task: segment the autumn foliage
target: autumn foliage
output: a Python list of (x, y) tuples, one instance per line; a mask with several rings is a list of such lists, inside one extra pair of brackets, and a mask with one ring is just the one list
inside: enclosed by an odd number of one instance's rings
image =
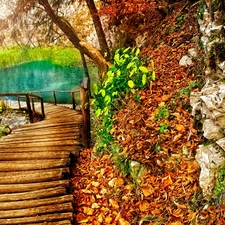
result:
[[(122, 148), (118, 156), (122, 158), (143, 164), (144, 168), (140, 177), (135, 181), (121, 173), (113, 162), (113, 154), (97, 154), (91, 149), (84, 150), (73, 169), (73, 177), (71, 181), (75, 198), (74, 204), (76, 210), (74, 217), (78, 224), (117, 224), (124, 225), (135, 224), (140, 225), (145, 224), (154, 225), (158, 224), (173, 225), (191, 224), (196, 225), (225, 224), (225, 206), (221, 204), (212, 204), (204, 199), (198, 182), (200, 169), (195, 159), (196, 148), (202, 142), (201, 135), (201, 127), (197, 126), (191, 114), (191, 108), (189, 102), (190, 91), (197, 91), (201, 86), (204, 77), (201, 57), (202, 51), (197, 42), (198, 29), (194, 15), (197, 11), (196, 4), (192, 7), (182, 0), (174, 9), (175, 14), (170, 14), (162, 21), (156, 23), (161, 25), (156, 27), (148, 37), (148, 43), (142, 50), (142, 55), (155, 61), (156, 75), (156, 81), (150, 83), (148, 87), (129, 97), (125, 106), (116, 113), (113, 118), (114, 124), (112, 131), (115, 142)], [(134, 16), (136, 11), (153, 10), (149, 5), (159, 7), (157, 1), (143, 1), (143, 8), (135, 1), (104, 1), (111, 7), (110, 3), (118, 4), (115, 10), (120, 10), (119, 18), (112, 10), (112, 19), (125, 20)], [(189, 48), (195, 48), (199, 56), (191, 65), (183, 67), (178, 64), (181, 57), (187, 54)], [(138, 27), (146, 25), (141, 22)], [(132, 5), (134, 10), (129, 13)], [(127, 3), (131, 7), (124, 7)], [(129, 27), (130, 31), (136, 27)]]

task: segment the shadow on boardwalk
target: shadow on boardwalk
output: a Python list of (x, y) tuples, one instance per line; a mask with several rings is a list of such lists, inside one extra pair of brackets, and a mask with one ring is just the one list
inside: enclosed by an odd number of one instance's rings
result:
[(81, 137), (82, 131), (82, 114), (78, 111), (60, 106), (56, 106), (49, 104), (45, 104), (45, 120), (35, 123), (25, 125), (17, 129), (11, 134), (0, 139), (0, 223), (5, 225), (10, 224), (52, 224), (56, 225), (61, 224), (68, 225), (72, 224), (73, 212), (73, 208), (72, 204), (73, 196), (68, 193), (69, 179), (69, 166), (72, 155), (77, 155), (82, 147), (82, 141)]

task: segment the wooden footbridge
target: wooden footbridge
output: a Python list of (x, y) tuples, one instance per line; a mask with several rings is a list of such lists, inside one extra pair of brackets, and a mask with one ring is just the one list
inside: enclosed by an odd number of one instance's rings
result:
[(73, 224), (73, 196), (69, 191), (69, 181), (71, 157), (76, 157), (81, 149), (84, 142), (82, 138), (83, 129), (83, 117), (81, 111), (71, 109), (61, 106), (50, 104), (41, 104), (40, 110), (45, 120), (25, 125), (13, 131), (11, 134), (0, 139), (0, 225), (27, 224), (34, 225), (39, 224), (60, 225), (69, 225)]

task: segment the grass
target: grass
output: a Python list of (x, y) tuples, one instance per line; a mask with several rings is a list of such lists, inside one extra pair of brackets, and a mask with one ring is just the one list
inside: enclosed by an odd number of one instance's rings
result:
[(52, 47), (44, 47), (28, 48), (24, 47), (22, 48), (18, 47), (14, 47), (9, 49), (5, 48), (0, 48), (0, 69), (1, 69), (25, 62), (29, 61), (42, 60), (50, 60), (52, 63), (68, 67), (72, 66), (74, 67), (79, 66), (81, 65), (81, 61), (80, 54), (78, 50), (72, 47), (66, 47), (54, 46)]

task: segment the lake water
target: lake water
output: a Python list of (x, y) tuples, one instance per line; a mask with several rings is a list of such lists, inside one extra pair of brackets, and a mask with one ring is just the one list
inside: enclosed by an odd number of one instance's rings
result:
[[(84, 75), (84, 71), (82, 67), (78, 68), (65, 67), (53, 64), (49, 61), (44, 60), (42, 61), (35, 61), (22, 64), (12, 67), (0, 70), (0, 92), (20, 92), (25, 93), (39, 91), (67, 90), (73, 90), (78, 89), (80, 82)], [(61, 94), (59, 93), (57, 97), (57, 102), (62, 103), (70, 103), (71, 95), (69, 94)], [(45, 102), (53, 102), (53, 97), (51, 92), (47, 92), (42, 95)]]

